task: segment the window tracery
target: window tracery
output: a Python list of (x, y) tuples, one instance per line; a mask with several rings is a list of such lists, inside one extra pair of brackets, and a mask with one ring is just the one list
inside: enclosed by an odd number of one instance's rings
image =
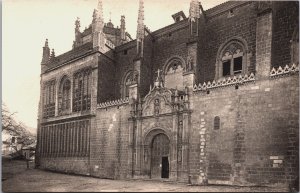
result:
[(55, 115), (55, 102), (56, 94), (55, 90), (56, 86), (56, 82), (55, 80), (51, 80), (51, 81), (46, 82), (44, 88), (43, 106), (43, 117), (46, 118), (54, 117)]
[(234, 76), (234, 75), (245, 74), (247, 69), (246, 70), (247, 64), (247, 59), (246, 55), (247, 51), (244, 46), (242, 42), (235, 40), (231, 40), (233, 41), (230, 41), (223, 47), (219, 53), (219, 59), (217, 63), (216, 74), (216, 79), (223, 77)]
[(65, 76), (62, 80), (59, 88), (58, 103), (58, 112), (60, 115), (68, 113), (70, 109), (71, 105), (70, 106), (71, 100), (71, 83), (69, 79)]
[(91, 88), (90, 90), (91, 84), (91, 68), (86, 68), (79, 71), (78, 71), (74, 74), (73, 91), (73, 112), (77, 112), (90, 110), (91, 106)]

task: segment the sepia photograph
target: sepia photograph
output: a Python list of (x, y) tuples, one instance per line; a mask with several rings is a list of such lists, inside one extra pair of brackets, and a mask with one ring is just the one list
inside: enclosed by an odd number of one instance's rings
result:
[(299, 192), (299, 1), (248, 1), (204, 0), (3, 0), (1, 4), (2, 14), (2, 129), (1, 192)]

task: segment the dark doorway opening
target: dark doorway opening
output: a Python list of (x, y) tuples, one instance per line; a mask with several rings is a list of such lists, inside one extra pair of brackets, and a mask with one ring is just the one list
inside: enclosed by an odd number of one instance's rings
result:
[(169, 178), (169, 164), (168, 157), (162, 157), (162, 165), (161, 178)]

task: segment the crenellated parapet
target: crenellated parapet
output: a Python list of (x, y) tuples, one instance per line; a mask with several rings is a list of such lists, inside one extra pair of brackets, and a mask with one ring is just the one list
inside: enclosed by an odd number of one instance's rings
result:
[(276, 78), (289, 75), (292, 75), (298, 72), (299, 72), (299, 65), (294, 64), (290, 65), (292, 66), (286, 65), (284, 68), (280, 66), (277, 68), (275, 68), (273, 67), (270, 73), (270, 77), (272, 78)]
[(199, 83), (199, 85), (194, 84), (193, 90), (194, 92), (201, 91), (206, 91), (209, 89), (214, 89), (229, 86), (233, 86), (238, 84), (242, 84), (255, 81), (255, 76), (252, 72), (250, 75), (246, 75), (248, 74), (242, 76), (242, 75), (231, 77), (220, 79), (217, 81), (215, 81), (215, 80), (211, 82), (209, 81), (206, 83), (205, 81), (203, 84)]
[(113, 101), (109, 101), (97, 104), (97, 108), (103, 109), (104, 108), (123, 105), (126, 104), (130, 103), (129, 102), (129, 98), (127, 96), (126, 98), (114, 100)]

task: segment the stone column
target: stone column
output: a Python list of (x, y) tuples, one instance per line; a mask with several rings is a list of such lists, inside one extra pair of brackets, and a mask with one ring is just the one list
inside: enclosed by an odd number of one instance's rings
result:
[(170, 163), (170, 179), (177, 179), (177, 175), (178, 169), (177, 170), (178, 161), (177, 156), (178, 158), (178, 151), (177, 147), (178, 141), (178, 113), (176, 112), (174, 112), (172, 117), (173, 121), (173, 125), (172, 130), (173, 135), (171, 141), (171, 149), (170, 154), (171, 152)]
[(142, 120), (138, 117), (137, 116), (136, 123), (136, 160), (135, 175), (141, 176), (140, 175), (143, 173), (141, 172), (142, 168), (143, 154), (142, 136)]
[(134, 137), (133, 135), (134, 127), (134, 121), (131, 117), (128, 121), (129, 124), (128, 125), (129, 132), (127, 133), (129, 133), (128, 146), (128, 157), (127, 164), (128, 162), (127, 178), (131, 178), (133, 177), (133, 173), (134, 167), (133, 161), (134, 145), (133, 141)]
[(183, 115), (183, 125), (182, 142), (182, 172), (183, 178), (188, 180), (189, 170), (189, 116), (188, 112), (184, 112)]

